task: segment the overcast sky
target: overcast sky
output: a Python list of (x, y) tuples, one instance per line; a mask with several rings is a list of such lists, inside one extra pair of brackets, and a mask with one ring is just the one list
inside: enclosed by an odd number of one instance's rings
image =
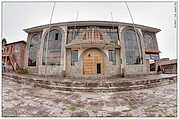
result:
[[(176, 38), (176, 29), (174, 24), (175, 16), (174, 18), (175, 11), (175, 7), (174, 2), (129, 2), (128, 5), (130, 9), (135, 23), (138, 24), (149, 26), (161, 29), (161, 32), (157, 33), (157, 37), (159, 48), (161, 52), (160, 56), (162, 58), (168, 57), (172, 59), (177, 57), (176, 52), (177, 45)], [(22, 30), (27, 28), (41, 25), (48, 24), (50, 20), (50, 14), (52, 10), (52, 4), (48, 2), (33, 2), (23, 3), (15, 2), (11, 3), (5, 2), (7, 3), (3, 3), (3, 9), (2, 21), (3, 19), (2, 28), (2, 38), (6, 38), (8, 43), (22, 40), (27, 41), (27, 34)], [(66, 3), (62, 2), (58, 2), (55, 7), (54, 14), (52, 21), (52, 23), (61, 22), (71, 21), (75, 21), (77, 12), (79, 13), (77, 21), (88, 20), (101, 20), (110, 21), (112, 20), (110, 12), (112, 12), (114, 22), (115, 21), (132, 23), (126, 6), (124, 2), (110, 2), (112, 3), (106, 2), (107, 3), (101, 2), (70, 2)]]

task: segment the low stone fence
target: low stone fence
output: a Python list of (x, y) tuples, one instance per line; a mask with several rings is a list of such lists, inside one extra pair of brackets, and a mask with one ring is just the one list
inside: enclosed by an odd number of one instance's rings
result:
[(177, 76), (169, 76), (151, 79), (145, 79), (131, 80), (133, 79), (128, 80), (124, 80), (121, 78), (112, 81), (101, 79), (98, 81), (93, 82), (92, 80), (91, 82), (88, 80), (72, 80), (68, 79), (64, 80), (50, 80), (46, 80), (42, 78), (29, 78), (28, 76), (24, 76), (13, 74), (2, 74), (3, 80), (10, 80), (26, 85), (31, 85), (34, 87), (39, 87), (51, 89), (67, 91), (72, 91), (91, 92), (100, 92), (98, 91), (107, 92), (111, 92), (135, 90), (142, 89), (151, 88), (168, 84), (175, 83), (177, 79)]

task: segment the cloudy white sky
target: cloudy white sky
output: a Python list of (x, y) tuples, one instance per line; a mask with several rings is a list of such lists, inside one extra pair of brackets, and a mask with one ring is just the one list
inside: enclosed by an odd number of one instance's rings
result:
[[(160, 57), (163, 58), (168, 57), (172, 59), (177, 57), (176, 52), (177, 54), (176, 29), (174, 24), (175, 16), (174, 18), (175, 11), (175, 7), (174, 2), (129, 2), (128, 5), (131, 11), (135, 23), (138, 24), (149, 26), (161, 29), (161, 31), (157, 35), (158, 45), (161, 52)], [(26, 41), (28, 35), (22, 30), (30, 27), (48, 24), (50, 19), (50, 15), (52, 8), (52, 4), (48, 2), (4, 2), (2, 10), (2, 38), (6, 38), (8, 43), (22, 40)], [(54, 16), (51, 23), (71, 21), (75, 21), (77, 12), (79, 13), (77, 21), (86, 20), (101, 20), (110, 21), (112, 20), (110, 12), (112, 12), (114, 21), (125, 22), (131, 23), (131, 20), (124, 2), (65, 2), (57, 2), (55, 8), (54, 12)]]

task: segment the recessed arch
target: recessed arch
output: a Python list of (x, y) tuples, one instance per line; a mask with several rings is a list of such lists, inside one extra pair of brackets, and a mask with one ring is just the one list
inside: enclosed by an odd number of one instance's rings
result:
[(93, 75), (100, 74), (104, 75), (104, 55), (99, 49), (95, 48), (89, 48), (91, 49), (87, 49), (86, 52), (85, 50), (82, 56), (83, 68), (83, 74), (86, 75)]
[(99, 50), (97, 51), (101, 52), (101, 54), (105, 57), (107, 57), (106, 53), (102, 52), (104, 51), (99, 48), (95, 47), (93, 48), (89, 48), (83, 51), (79, 57), (79, 59), (82, 59), (83, 57), (89, 50), (94, 49)]
[(34, 34), (31, 39), (30, 41), (29, 48), (29, 53), (28, 62), (28, 66), (36, 66), (37, 53), (39, 38), (40, 38), (38, 34)]
[(127, 28), (123, 30), (123, 36), (125, 47), (126, 65), (127, 63), (128, 65), (135, 64), (139, 64), (143, 63), (142, 53), (141, 38), (139, 33), (137, 30), (137, 34), (136, 36), (136, 31), (132, 28)]
[[(47, 31), (44, 38), (43, 49), (42, 64), (46, 64), (46, 63), (50, 65), (60, 65), (61, 50), (62, 42), (62, 36), (63, 38), (61, 30), (57, 29), (53, 29), (51, 30), (50, 31), (50, 32)], [(47, 41), (48, 38), (48, 43)], [(46, 50), (47, 49), (49, 50)]]

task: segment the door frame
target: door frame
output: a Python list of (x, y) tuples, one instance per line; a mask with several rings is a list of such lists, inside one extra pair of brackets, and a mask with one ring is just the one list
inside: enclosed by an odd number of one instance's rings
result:
[[(101, 64), (101, 73), (99, 74), (104, 75), (105, 68), (104, 63), (105, 60), (104, 59), (105, 55), (104, 57), (103, 52), (100, 52), (102, 51), (96, 48), (91, 48), (84, 51), (85, 52), (83, 56), (82, 57), (82, 71), (83, 75), (96, 75), (100, 75), (97, 73), (97, 64)], [(94, 65), (90, 67), (92, 67), (91, 70), (95, 70), (96, 70), (95, 74), (93, 71), (91, 71), (92, 73), (87, 74), (89, 73), (86, 74), (85, 71), (87, 69), (83, 69), (87, 67), (84, 67), (84, 63), (85, 63), (87, 59), (83, 59), (87, 57), (89, 52), (94, 52), (92, 53), (96, 52), (96, 54), (99, 54), (97, 56), (95, 55), (94, 57), (93, 55), (91, 60), (94, 60), (90, 62), (92, 62), (93, 63), (90, 63)], [(93, 59), (95, 56), (96, 56), (97, 58), (98, 60), (98, 58), (101, 59), (99, 57), (101, 57), (102, 57), (102, 60), (97, 61), (94, 59)], [(95, 66), (96, 68), (94, 68)], [(98, 56), (100, 56), (98, 57), (97, 57)]]

